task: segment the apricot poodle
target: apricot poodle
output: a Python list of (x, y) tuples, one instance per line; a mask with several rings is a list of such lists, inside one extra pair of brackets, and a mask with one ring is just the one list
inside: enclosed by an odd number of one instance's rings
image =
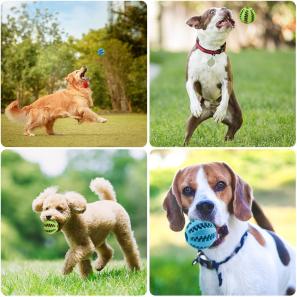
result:
[(103, 269), (108, 262), (112, 257), (113, 251), (106, 241), (107, 235), (113, 231), (121, 247), (128, 265), (132, 269), (140, 269), (140, 254), (132, 230), (129, 216), (125, 209), (116, 201), (116, 195), (110, 182), (102, 178), (96, 178), (90, 182), (90, 189), (104, 200), (91, 203), (87, 203), (85, 198), (78, 193), (74, 192), (58, 193), (57, 187), (51, 187), (46, 189), (33, 201), (32, 205), (33, 211), (40, 213), (40, 218), (42, 222), (49, 220), (57, 220), (59, 227), (59, 231), (62, 231), (70, 247), (65, 257), (65, 262), (63, 270), (63, 274), (67, 275), (71, 272), (78, 263), (82, 277), (88, 276), (92, 271), (90, 257), (95, 251), (98, 257), (95, 263), (95, 269), (99, 271)]

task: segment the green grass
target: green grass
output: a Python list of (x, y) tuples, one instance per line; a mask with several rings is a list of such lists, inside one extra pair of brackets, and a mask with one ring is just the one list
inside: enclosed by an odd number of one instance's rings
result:
[(80, 125), (73, 119), (59, 119), (55, 124), (54, 130), (58, 134), (50, 137), (45, 133), (45, 129), (34, 129), (35, 137), (23, 136), (23, 126), (19, 124), (10, 122), (3, 114), (2, 117), (2, 144), (7, 147), (110, 147), (143, 146), (146, 144), (147, 136), (146, 130), (147, 124), (146, 119), (146, 115), (142, 114), (109, 114), (104, 116), (109, 121), (103, 124), (95, 123), (84, 123)]
[(167, 246), (162, 250), (158, 249), (158, 253), (153, 253), (150, 262), (150, 292), (154, 295), (201, 295), (199, 287), (199, 265), (192, 266), (192, 262), (196, 255), (196, 251), (190, 248), (186, 248), (182, 249), (171, 246)]
[(10, 262), (6, 261), (2, 261), (2, 293), (5, 295), (81, 295), (85, 296), (90, 295), (144, 295), (146, 292), (146, 269), (144, 266), (141, 271), (136, 272), (132, 272), (127, 269), (123, 261), (113, 261), (100, 273), (94, 273), (94, 275), (84, 280), (75, 272), (63, 277), (61, 273), (63, 261), (31, 261), (16, 261)]
[[(236, 54), (229, 54), (231, 60), (234, 77), (234, 88), (243, 113), (244, 121), (243, 125), (235, 137), (235, 141), (225, 142), (224, 138), (227, 128), (224, 124), (217, 124), (210, 119), (201, 124), (195, 132), (189, 146), (213, 146), (217, 147), (230, 146), (294, 146), (295, 140), (295, 51), (291, 50), (272, 52), (253, 50), (246, 50)], [(151, 82), (151, 124), (151, 145), (156, 146), (182, 146), (184, 137), (186, 121), (190, 114), (188, 98), (185, 87), (185, 70), (187, 58), (187, 53), (152, 52), (151, 61), (160, 64), (161, 71), (158, 77)]]

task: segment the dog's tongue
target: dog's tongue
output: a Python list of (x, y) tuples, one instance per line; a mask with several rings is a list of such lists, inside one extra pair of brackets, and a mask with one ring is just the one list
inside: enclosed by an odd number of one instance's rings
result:
[(87, 82), (86, 80), (82, 82), (82, 86), (85, 88), (88, 88), (89, 86), (88, 80)]

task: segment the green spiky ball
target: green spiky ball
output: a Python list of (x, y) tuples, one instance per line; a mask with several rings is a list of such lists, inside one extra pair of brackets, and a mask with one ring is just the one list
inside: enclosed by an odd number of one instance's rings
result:
[(239, 17), (240, 17), (241, 22), (246, 23), (244, 24), (249, 24), (255, 21), (256, 15), (255, 10), (253, 8), (249, 7), (245, 7), (241, 9)]
[(59, 228), (59, 225), (57, 221), (51, 220), (46, 220), (48, 221), (44, 221), (44, 231), (49, 234), (53, 234), (57, 232)]

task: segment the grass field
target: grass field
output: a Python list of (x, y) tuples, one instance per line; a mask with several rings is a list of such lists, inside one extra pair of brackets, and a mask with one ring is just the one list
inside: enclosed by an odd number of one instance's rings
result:
[[(246, 50), (236, 54), (230, 54), (234, 78), (234, 88), (243, 113), (244, 121), (243, 125), (233, 141), (225, 143), (224, 138), (227, 128), (224, 124), (216, 124), (211, 118), (200, 125), (193, 136), (189, 146), (213, 146), (217, 147), (230, 146), (265, 146), (269, 147), (276, 146), (292, 146), (295, 142), (295, 66), (295, 54), (293, 50), (273, 52), (254, 50)], [(151, 82), (151, 96), (150, 100), (151, 120), (151, 145), (156, 146), (182, 146), (184, 137), (186, 121), (190, 114), (189, 101), (185, 86), (185, 72), (187, 57), (187, 53), (152, 52), (151, 57), (151, 62), (159, 64), (161, 68), (160, 74)]]
[(63, 276), (61, 272), (63, 261), (14, 261), (12, 262), (2, 261), (2, 293), (5, 295), (81, 295), (85, 296), (90, 295), (144, 295), (146, 291), (146, 268), (144, 267), (141, 271), (135, 272), (128, 271), (123, 261), (112, 261), (100, 274), (96, 273), (88, 279), (84, 280), (75, 272), (67, 276)]
[(91, 123), (84, 123), (80, 125), (73, 119), (59, 119), (55, 124), (54, 130), (58, 135), (50, 136), (46, 135), (45, 129), (37, 129), (33, 132), (37, 135), (34, 137), (28, 137), (23, 135), (23, 127), (22, 125), (10, 122), (3, 114), (2, 117), (2, 144), (7, 147), (110, 147), (143, 146), (146, 144), (147, 136), (146, 130), (147, 128), (146, 115), (142, 114), (109, 114), (104, 116), (109, 121), (103, 124)]

